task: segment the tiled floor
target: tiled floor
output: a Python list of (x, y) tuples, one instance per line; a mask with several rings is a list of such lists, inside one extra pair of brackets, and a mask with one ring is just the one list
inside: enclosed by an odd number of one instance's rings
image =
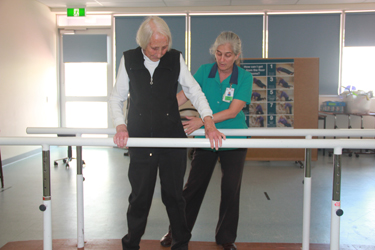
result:
[[(245, 166), (241, 197), (241, 212), (237, 243), (239, 249), (300, 249), (302, 238), (302, 227), (303, 169), (293, 162), (268, 162), (248, 161)], [(127, 177), (128, 157), (123, 155), (123, 150), (115, 148), (84, 147), (83, 155), (86, 165), (83, 171), (84, 176), (85, 228), (86, 249), (121, 249), (119, 240), (126, 232), (126, 212), (130, 188)], [(24, 160), (4, 166), (5, 187), (0, 192), (0, 250), (19, 249), (22, 244), (34, 244), (36, 248), (29, 247), (24, 249), (41, 249), (43, 237), (43, 214), (38, 208), (42, 201), (42, 164), (41, 153)], [(375, 249), (375, 155), (362, 155), (358, 158), (342, 155), (342, 187), (341, 198), (344, 214), (341, 218), (340, 235), (341, 249)], [(74, 159), (69, 168), (62, 166), (54, 167), (52, 161), (51, 180), (54, 249), (76, 249), (77, 228), (76, 205), (76, 165)], [(312, 199), (310, 241), (312, 250), (329, 249), (332, 188), (332, 157), (322, 156), (320, 152), (318, 161), (312, 163)], [(193, 232), (191, 249), (221, 249), (213, 243), (218, 211), (221, 172), (218, 164), (213, 176)], [(153, 249), (158, 250), (159, 245), (158, 241), (164, 234), (169, 225), (164, 206), (161, 201), (159, 184), (157, 184), (146, 230), (142, 244), (151, 244), (150, 248), (143, 247), (142, 250)], [(61, 158), (66, 154), (66, 147), (60, 147), (51, 149), (51, 160)], [(59, 244), (66, 245), (66, 248), (58, 248)], [(271, 243), (297, 243), (287, 245)], [(103, 247), (113, 243), (113, 248)], [(253, 243), (269, 243), (261, 246)]]

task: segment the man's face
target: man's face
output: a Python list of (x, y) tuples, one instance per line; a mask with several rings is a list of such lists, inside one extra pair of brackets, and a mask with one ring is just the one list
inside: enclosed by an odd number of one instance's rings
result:
[(156, 62), (160, 60), (160, 58), (164, 56), (168, 49), (168, 47), (169, 41), (167, 37), (159, 33), (155, 32), (152, 36), (149, 43), (144, 51), (145, 54), (151, 61)]

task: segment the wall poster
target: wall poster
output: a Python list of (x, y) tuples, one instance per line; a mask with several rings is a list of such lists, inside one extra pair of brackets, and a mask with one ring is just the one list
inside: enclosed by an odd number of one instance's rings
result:
[(241, 64), (241, 67), (253, 74), (253, 87), (252, 91), (251, 104), (246, 106), (243, 110), (247, 118), (247, 123), (249, 127), (279, 127), (277, 128), (286, 127), (294, 128), (294, 59), (244, 59)]

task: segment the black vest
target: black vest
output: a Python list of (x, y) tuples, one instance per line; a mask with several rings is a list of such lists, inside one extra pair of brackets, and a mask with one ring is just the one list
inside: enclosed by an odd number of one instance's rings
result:
[(151, 76), (144, 64), (144, 59), (140, 46), (138, 48), (124, 52), (125, 62), (125, 68), (129, 77), (129, 90), (130, 96), (129, 98), (128, 121), (127, 125), (130, 137), (165, 137), (182, 138), (186, 137), (181, 121), (176, 96), (178, 84), (178, 79), (180, 71), (180, 52), (172, 49), (163, 56), (154, 72), (151, 85)]

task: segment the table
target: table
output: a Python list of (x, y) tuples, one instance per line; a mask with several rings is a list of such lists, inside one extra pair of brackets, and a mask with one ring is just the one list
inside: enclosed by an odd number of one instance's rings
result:
[[(318, 119), (318, 121), (323, 120), (323, 128), (326, 129), (326, 119), (327, 115), (323, 114), (319, 114)], [(323, 156), (325, 156), (325, 148), (321, 149), (323, 150)], [(325, 136), (323, 136), (323, 139), (325, 139)]]
[[(359, 114), (361, 113), (337, 113), (331, 112), (319, 111), (319, 120), (324, 120), (324, 129), (326, 129), (326, 118), (329, 114), (330, 115), (334, 116), (334, 129), (338, 129), (337, 122), (337, 115), (344, 115), (348, 117), (348, 129), (352, 129), (351, 122), (351, 116), (360, 116), (361, 118), (361, 129), (364, 129), (363, 118), (363, 117), (368, 116), (375, 117), (375, 113)], [(349, 149), (343, 150), (343, 152), (347, 153), (351, 157), (353, 153), (354, 153), (356, 157), (359, 157), (359, 154), (375, 154), (375, 150), (371, 149), (361, 149), (358, 151), (353, 151)], [(331, 156), (333, 152), (329, 152), (329, 156)], [(375, 128), (375, 124), (374, 122), (374, 126)], [(323, 154), (324, 156), (324, 152), (323, 150)]]

